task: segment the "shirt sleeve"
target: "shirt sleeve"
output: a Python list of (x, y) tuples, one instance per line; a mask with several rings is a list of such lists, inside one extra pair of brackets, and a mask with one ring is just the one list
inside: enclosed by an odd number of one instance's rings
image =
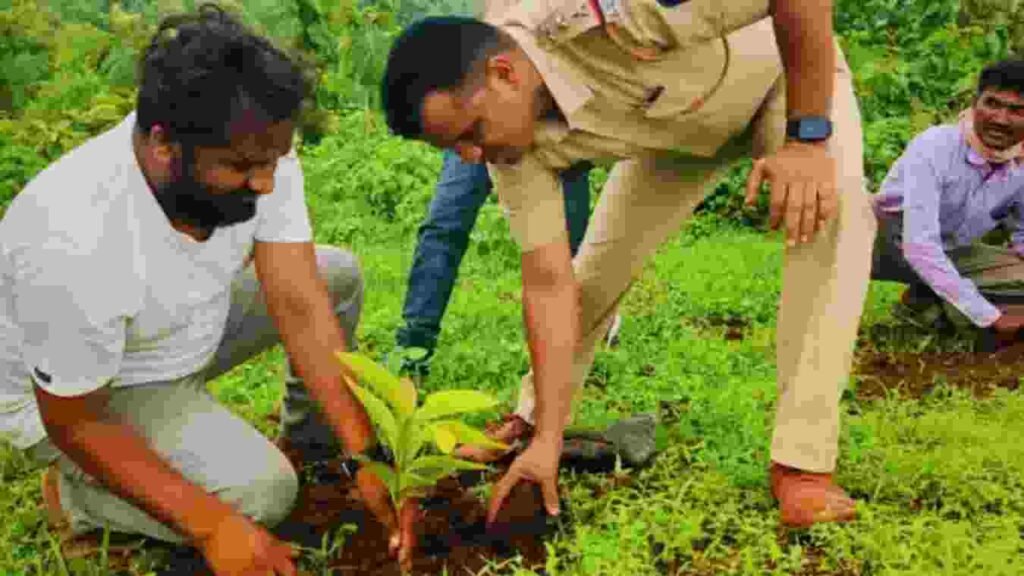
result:
[(941, 181), (934, 163), (936, 149), (929, 139), (918, 137), (907, 149), (883, 184), (883, 193), (888, 195), (899, 194), (903, 199), (903, 234), (902, 251), (908, 263), (925, 283), (941, 297), (965, 315), (977, 326), (988, 327), (1001, 316), (1001, 312), (981, 295), (974, 283), (962, 276), (944, 251), (941, 239), (939, 212), (941, 193)]
[(1017, 256), (1024, 258), (1024, 185), (1016, 194), (1016, 201), (1014, 207), (1013, 217), (1014, 229), (1011, 235), (1011, 247)]
[(543, 165), (534, 154), (526, 154), (517, 165), (488, 165), (493, 185), (505, 213), (513, 237), (524, 253), (548, 244), (559, 242), (568, 242), (565, 220), (565, 207), (557, 172)]
[(109, 287), (110, 275), (97, 273), (95, 258), (83, 253), (69, 253), (58, 246), (45, 246), (21, 251), (12, 256), (14, 272), (10, 278), (12, 293), (13, 317), (23, 336), (21, 355), (26, 369), (36, 384), (51, 394), (64, 397), (84, 395), (110, 384), (119, 372), (124, 352), (127, 319), (122, 310), (123, 298)]
[(299, 158), (293, 148), (288, 154), (280, 158), (275, 173), (275, 186), (273, 192), (258, 199), (258, 221), (255, 233), (255, 240), (261, 242), (288, 242), (295, 243), (312, 241), (312, 231), (304, 193), (304, 177)]

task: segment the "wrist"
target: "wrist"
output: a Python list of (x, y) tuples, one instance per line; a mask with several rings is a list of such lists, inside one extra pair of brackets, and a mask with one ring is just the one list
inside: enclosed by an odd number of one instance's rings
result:
[(218, 500), (211, 505), (205, 504), (195, 508), (195, 515), (186, 525), (187, 538), (196, 548), (200, 548), (209, 540), (214, 537), (227, 522), (238, 515), (237, 511), (222, 501)]
[(813, 142), (787, 138), (783, 144), (788, 147), (811, 149), (826, 151), (827, 147), (827, 140)]
[(828, 140), (832, 135), (833, 131), (833, 126), (831, 121), (827, 116), (813, 115), (795, 115), (789, 117), (786, 124), (786, 135), (787, 141), (791, 140), (804, 143), (815, 144), (822, 144)]
[(537, 428), (534, 433), (532, 441), (540, 444), (559, 445), (563, 442), (563, 431), (554, 429), (545, 429)]

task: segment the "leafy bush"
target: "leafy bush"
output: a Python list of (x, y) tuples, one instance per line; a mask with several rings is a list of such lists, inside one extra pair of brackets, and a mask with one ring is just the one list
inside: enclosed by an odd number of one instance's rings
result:
[(6, 207), (20, 189), (21, 183), (26, 182), (35, 174), (46, 166), (45, 160), (32, 149), (24, 146), (11, 144), (0, 139), (0, 206)]
[(34, 94), (39, 85), (51, 76), (51, 55), (54, 38), (51, 31), (57, 26), (51, 15), (37, 9), (31, 0), (16, 0), (0, 13), (0, 111), (10, 113), (22, 108)]
[(115, 125), (134, 105), (134, 61), (148, 34), (138, 15), (125, 12), (115, 3), (103, 16), (103, 29), (91, 23), (75, 22), (63, 23), (51, 12), (28, 0), (15, 0), (10, 10), (0, 13), (0, 28), (6, 32), (0, 42), (0, 59), (7, 63), (17, 63), (17, 67), (4, 66), (2, 74), (9, 83), (5, 83), (8, 106), (0, 111), (0, 155), (4, 160), (0, 175), (0, 201), (7, 202), (39, 169), (92, 136)]
[(1010, 51), (1020, 57), (1024, 57), (1024, 3), (1020, 0), (961, 0), (961, 20), (983, 27), (996, 26), (1006, 26), (1010, 45)]
[[(303, 152), (307, 191), (312, 218), (322, 241), (350, 244), (360, 238), (371, 238), (410, 232), (419, 224), (429, 202), (440, 166), (440, 153), (424, 144), (407, 142), (389, 135), (379, 116), (366, 110), (346, 114), (338, 120), (337, 132), (324, 139), (319, 145), (304, 148)], [(356, 219), (356, 215), (371, 215), (372, 219)]]

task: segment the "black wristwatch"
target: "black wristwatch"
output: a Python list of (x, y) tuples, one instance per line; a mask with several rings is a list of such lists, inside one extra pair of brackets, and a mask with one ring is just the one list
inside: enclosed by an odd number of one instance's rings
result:
[(803, 142), (808, 142), (812, 143), (827, 140), (832, 134), (832, 123), (829, 118), (816, 116), (808, 116), (787, 120), (786, 131), (787, 138)]

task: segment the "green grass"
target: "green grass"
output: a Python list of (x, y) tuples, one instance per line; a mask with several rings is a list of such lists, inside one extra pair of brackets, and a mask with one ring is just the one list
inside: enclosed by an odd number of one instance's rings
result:
[[(776, 512), (765, 487), (775, 391), (773, 347), (774, 308), (779, 289), (780, 243), (757, 233), (724, 229), (698, 239), (684, 231), (660, 250), (626, 301), (620, 347), (600, 352), (576, 421), (596, 425), (636, 412), (657, 412), (665, 421), (658, 429), (662, 456), (630, 485), (618, 485), (605, 476), (567, 474), (561, 479), (576, 527), (557, 536), (551, 544), (550, 574), (664, 574), (671, 566), (692, 574), (794, 574), (813, 557), (825, 574), (1024, 574), (1020, 531), (1024, 516), (1024, 449), (1017, 440), (1024, 434), (1024, 399), (1014, 392), (979, 402), (952, 390), (940, 390), (921, 401), (846, 402), (838, 478), (861, 502), (861, 519), (850, 526), (821, 526), (800, 534), (779, 531)], [(514, 252), (497, 237), (504, 230), (496, 205), (486, 205), (477, 234), (484, 241), (469, 250), (445, 323), (428, 389), (477, 387), (495, 394), (510, 408), (528, 358), (523, 343)], [(390, 350), (399, 319), (413, 236), (399, 224), (375, 221), (371, 215), (354, 213), (351, 219), (395, 234), (353, 235), (366, 274), (365, 312), (359, 333), (364, 351), (378, 357)], [(2, 448), (0, 455), (0, 573), (62, 574), (38, 511), (38, 476), (23, 456)], [(275, 348), (210, 384), (219, 398), (271, 435), (275, 427), (266, 419), (280, 394), (282, 351)], [(885, 325), (887, 309), (899, 293), (896, 285), (877, 283), (872, 285), (864, 318), (867, 326)], [(751, 322), (742, 341), (723, 339), (723, 328), (705, 319), (739, 317)], [(315, 193), (326, 175), (311, 167), (310, 189)], [(315, 218), (327, 209), (318, 198), (311, 200)], [(516, 573), (515, 566), (494, 567), (484, 573)], [(71, 573), (97, 574), (95, 562)], [(321, 565), (313, 552), (305, 555), (307, 566)]]
[[(619, 348), (599, 352), (576, 421), (596, 426), (636, 412), (657, 412), (660, 459), (628, 487), (605, 476), (563, 476), (576, 526), (552, 541), (550, 574), (664, 574), (673, 567), (687, 574), (791, 574), (814, 562), (825, 574), (1023, 575), (1021, 479), (1021, 396), (1008, 392), (980, 402), (941, 387), (921, 401), (885, 400), (865, 403), (846, 394), (839, 480), (862, 502), (860, 521), (850, 526), (822, 526), (801, 534), (781, 532), (765, 484), (774, 397), (774, 326), (782, 250), (779, 240), (748, 231), (716, 228), (705, 221), (673, 237), (652, 260), (623, 305), (625, 320)], [(311, 212), (320, 242), (348, 246), (360, 255), (366, 275), (366, 302), (359, 334), (364, 351), (379, 358), (392, 348), (417, 226), (425, 210), (440, 163), (436, 151), (385, 136), (377, 116), (339, 110), (336, 130), (319, 147), (303, 150)], [(848, 1), (837, 3), (847, 53), (854, 69), (865, 119), (866, 163), (874, 185), (914, 131), (961, 108), (959, 86), (1004, 49), (996, 31), (961, 30), (951, 25), (957, 2)], [(11, 53), (41, 65), (21, 68), (10, 80), (35, 111), (8, 128), (0, 142), (0, 194), (5, 200), (28, 176), (44, 166), (43, 151), (53, 156), (119, 119), (130, 82), (130, 51), (115, 42), (109, 55), (104, 34), (62, 31), (52, 70), (45, 70), (46, 51)], [(527, 358), (520, 318), (518, 256), (496, 204), (483, 209), (445, 323), (428, 390), (479, 387), (512, 407)], [(39, 509), (38, 471), (23, 455), (0, 444), (0, 574), (105, 574), (101, 561), (63, 563), (55, 553)], [(269, 416), (281, 394), (283, 352), (274, 348), (210, 384), (218, 397), (269, 436), (277, 432)], [(892, 323), (887, 312), (901, 290), (895, 283), (872, 283), (865, 311), (860, 346), (884, 350), (941, 351), (970, 349), (970, 342), (962, 337), (909, 332)], [(374, 58), (386, 43), (380, 27), (351, 25), (341, 35), (361, 59), (345, 64), (324, 86), (343, 105), (363, 102), (375, 95)], [(232, 0), (251, 21), (274, 36), (293, 37), (300, 25), (290, 4), (265, 0)], [(416, 14), (466, 12), (473, 0), (382, 0), (374, 3), (404, 23)], [(52, 0), (48, 3), (66, 22), (92, 23), (104, 31), (112, 20), (90, 0)], [(121, 5), (155, 23), (156, 4), (148, 0), (124, 0)], [(725, 340), (723, 321), (738, 318), (748, 323), (743, 340)], [(41, 19), (27, 38), (52, 41), (53, 31)], [(305, 567), (320, 573), (323, 553), (304, 554)], [(515, 574), (514, 562), (486, 570), (481, 574)], [(111, 33), (123, 45), (132, 26)], [(158, 4), (192, 6), (193, 0), (167, 0)], [(14, 28), (33, 29), (26, 15)], [(12, 11), (11, 0), (0, 0), (0, 11)], [(42, 82), (59, 70), (63, 81)], [(597, 169), (593, 184), (597, 188), (605, 172)]]

